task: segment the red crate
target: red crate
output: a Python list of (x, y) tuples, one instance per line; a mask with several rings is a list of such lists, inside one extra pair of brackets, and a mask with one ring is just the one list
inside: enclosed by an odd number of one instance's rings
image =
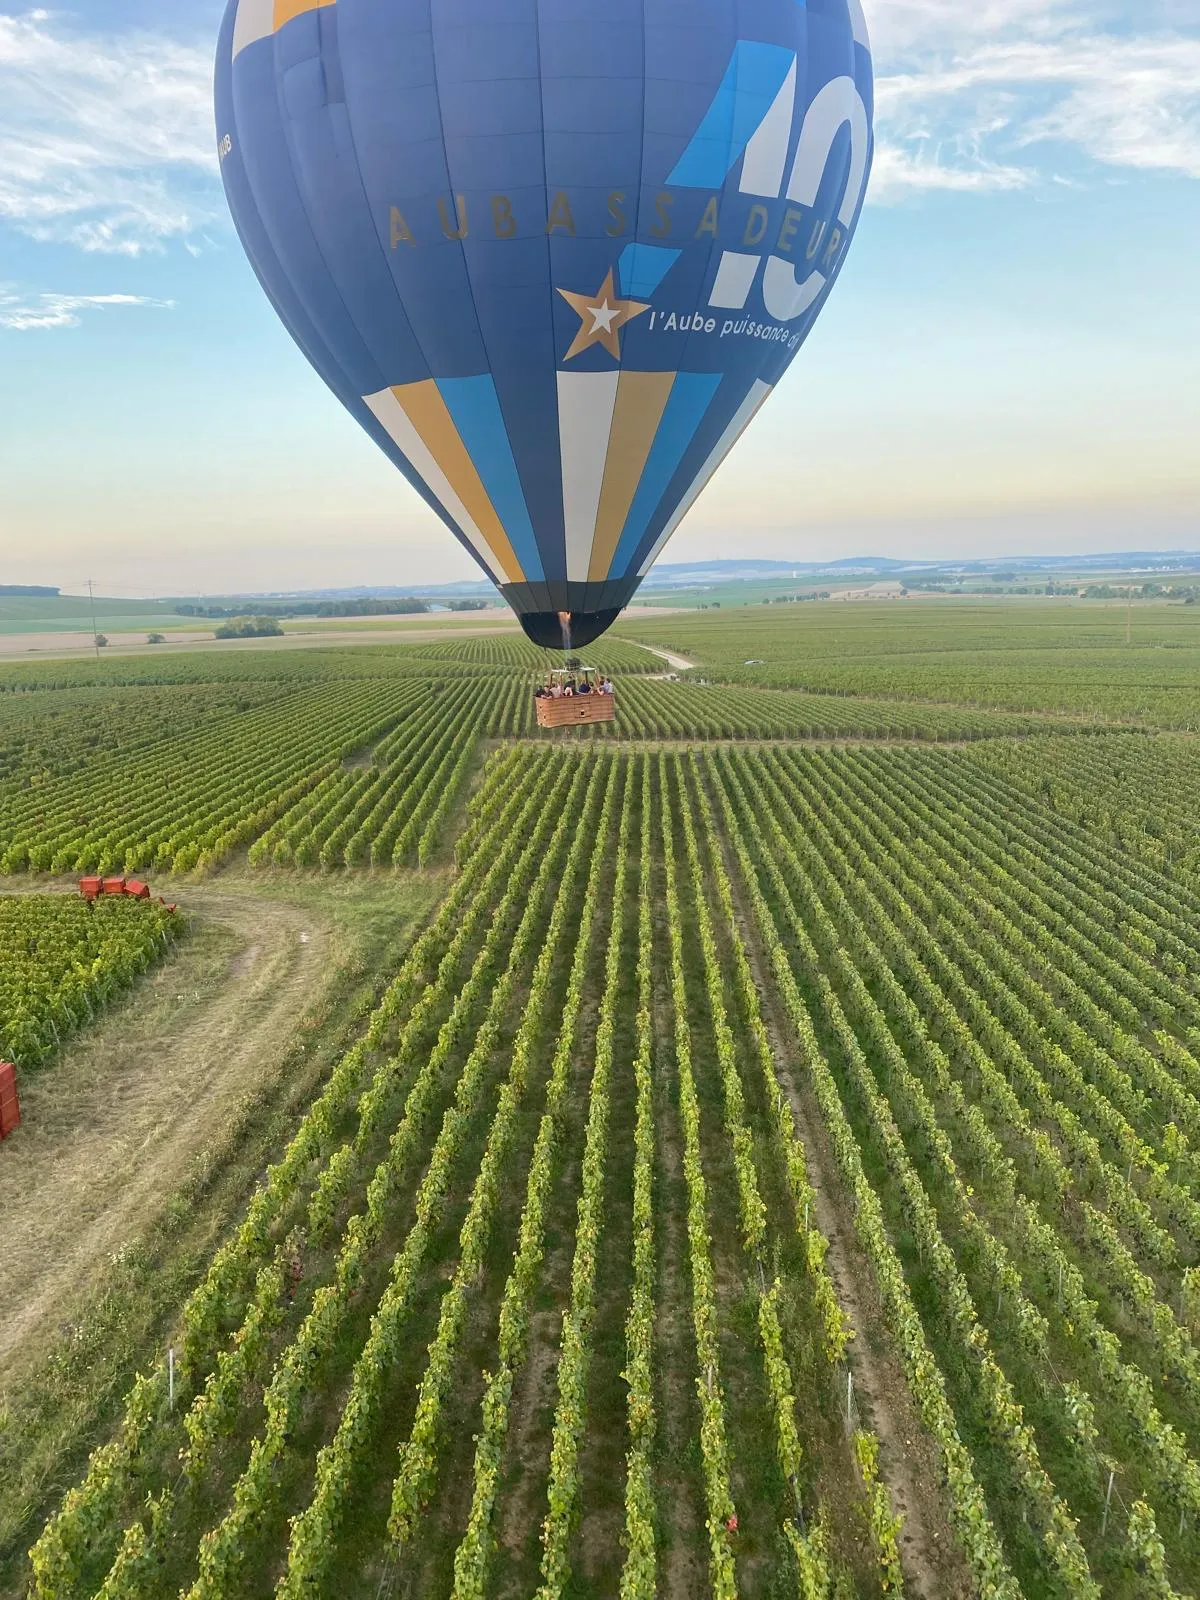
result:
[(79, 891), (87, 900), (96, 899), (103, 891), (103, 880), (98, 876), (86, 876), (79, 879)]
[(18, 1127), (21, 1119), (14, 1064), (0, 1061), (0, 1139), (4, 1139)]
[(149, 885), (139, 880), (131, 878), (125, 883), (125, 895), (140, 899), (147, 900), (152, 896)]
[(101, 891), (106, 895), (123, 895), (126, 890), (126, 880), (123, 876), (104, 878)]

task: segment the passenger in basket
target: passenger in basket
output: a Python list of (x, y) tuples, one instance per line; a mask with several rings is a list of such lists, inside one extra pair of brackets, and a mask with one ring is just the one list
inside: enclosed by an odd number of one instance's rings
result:
[(552, 698), (561, 698), (564, 692), (562, 687), (559, 683), (555, 682), (549, 691)]

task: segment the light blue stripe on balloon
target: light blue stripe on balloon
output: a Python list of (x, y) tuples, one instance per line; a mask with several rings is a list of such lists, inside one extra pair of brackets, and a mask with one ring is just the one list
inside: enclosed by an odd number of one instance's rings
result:
[(679, 249), (631, 242), (623, 250), (619, 260), (619, 275), (621, 291), (624, 296), (648, 297), (653, 295), (668, 272), (683, 252)]
[(641, 540), (705, 414), (722, 380), (722, 374), (679, 372), (671, 391), (609, 570), (609, 577), (620, 578), (636, 554)]
[(544, 581), (545, 573), (493, 380), (488, 374), (470, 377), (438, 380), (439, 391), (523, 569), (525, 582)]
[(720, 188), (767, 115), (796, 58), (793, 49), (756, 41), (738, 40), (728, 67), (706, 115), (667, 179), (668, 183), (697, 188)]

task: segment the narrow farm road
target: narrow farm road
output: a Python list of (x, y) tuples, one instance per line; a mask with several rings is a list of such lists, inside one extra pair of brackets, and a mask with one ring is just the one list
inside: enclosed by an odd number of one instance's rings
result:
[(24, 1126), (0, 1158), (0, 1211), (5, 1246), (0, 1255), (0, 1385), (13, 1376), (24, 1352), (38, 1349), (40, 1331), (66, 1322), (115, 1254), (145, 1231), (246, 1094), (276, 1076), (296, 1032), (333, 981), (330, 923), (308, 907), (208, 886), (188, 886), (185, 899), (194, 927), (176, 951), (91, 1031), (66, 1047), (51, 1069), (28, 1078), (23, 1088)]
[(671, 651), (645, 643), (640, 640), (623, 642), (636, 642), (639, 647), (658, 657), (669, 665), (674, 671), (685, 671), (692, 670), (697, 664), (689, 659)]

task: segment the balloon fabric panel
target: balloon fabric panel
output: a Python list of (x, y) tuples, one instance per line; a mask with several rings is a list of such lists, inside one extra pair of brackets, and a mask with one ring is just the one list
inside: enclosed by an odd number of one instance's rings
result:
[(217, 136), (228, 201), (249, 259), (275, 309), (317, 371), (503, 592), (533, 638), (548, 644), (586, 643), (613, 620), (800, 348), (839, 275), (861, 211), (872, 156), (872, 59), (858, 0), (365, 0), (230, 0), (217, 46)]

